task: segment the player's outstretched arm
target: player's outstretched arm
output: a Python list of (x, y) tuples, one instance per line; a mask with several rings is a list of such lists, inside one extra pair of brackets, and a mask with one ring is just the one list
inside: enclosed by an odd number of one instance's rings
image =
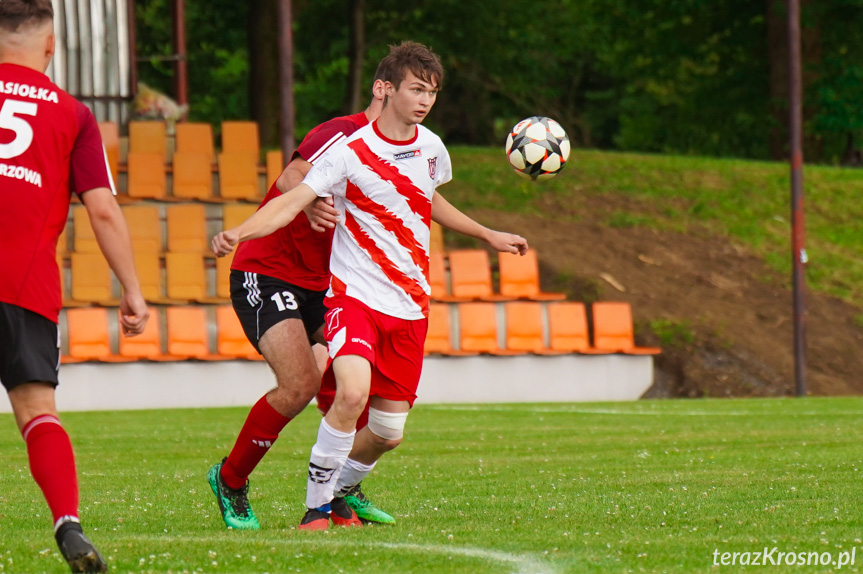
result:
[[(339, 212), (333, 206), (333, 199), (329, 198), (319, 198), (303, 210), (309, 220), (311, 228), (317, 232), (322, 232), (335, 227), (339, 219)], [(280, 192), (285, 193), (300, 184), (312, 168), (312, 164), (301, 157), (295, 157), (283, 171), (275, 183)]]
[(439, 224), (449, 229), (486, 242), (497, 251), (515, 253), (523, 255), (528, 251), (528, 243), (523, 237), (513, 234), (492, 230), (481, 225), (450, 204), (439, 192), (435, 192), (432, 199), (432, 219)]
[(120, 304), (121, 316), (120, 321), (124, 335), (133, 336), (143, 332), (149, 316), (149, 310), (142, 295), (135, 268), (131, 239), (122, 212), (109, 188), (95, 188), (82, 194), (82, 200), (87, 211), (99, 247), (122, 286), (123, 292)]
[(270, 201), (237, 227), (221, 232), (214, 237), (211, 244), (211, 248), (215, 255), (220, 257), (232, 252), (235, 246), (242, 241), (264, 237), (289, 224), (302, 209), (314, 201), (317, 197), (312, 188), (305, 184), (301, 184), (286, 193)]

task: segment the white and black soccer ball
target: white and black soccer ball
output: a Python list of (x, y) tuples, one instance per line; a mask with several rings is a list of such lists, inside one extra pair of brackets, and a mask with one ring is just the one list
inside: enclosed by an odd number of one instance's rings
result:
[(533, 116), (519, 122), (511, 129), (506, 141), (505, 149), (510, 164), (519, 175), (529, 180), (542, 180), (552, 178), (564, 168), (570, 153), (570, 143), (566, 132), (558, 122), (547, 117)]

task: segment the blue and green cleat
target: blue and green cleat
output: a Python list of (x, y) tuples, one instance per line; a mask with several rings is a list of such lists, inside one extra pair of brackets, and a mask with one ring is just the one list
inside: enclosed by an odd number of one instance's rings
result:
[(393, 524), (396, 522), (394, 517), (376, 507), (365, 495), (362, 491), (360, 483), (351, 488), (345, 495), (344, 499), (348, 506), (353, 509), (356, 514), (362, 521), (383, 524)]
[(249, 504), (248, 493), (249, 486), (248, 481), (241, 489), (232, 489), (221, 480), (220, 470), (226, 459), (212, 466), (208, 474), (208, 481), (216, 498), (224, 521), (227, 527), (240, 530), (256, 530), (260, 528), (259, 522)]

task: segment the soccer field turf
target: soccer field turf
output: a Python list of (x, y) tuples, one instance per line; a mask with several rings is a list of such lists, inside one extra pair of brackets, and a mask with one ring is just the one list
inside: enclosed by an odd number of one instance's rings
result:
[[(382, 459), (363, 487), (376, 504), (396, 516), (397, 525), (302, 533), (295, 528), (303, 513), (307, 459), (320, 417), (311, 408), (291, 423), (251, 478), (251, 501), (263, 528), (255, 532), (226, 531), (206, 479), (207, 469), (229, 451), (248, 409), (220, 409), (69, 413), (62, 416), (77, 452), (84, 528), (108, 559), (112, 572), (445, 572), (503, 573), (743, 571), (753, 566), (713, 566), (725, 552), (776, 552), (811, 553), (833, 559), (862, 545), (863, 400), (856, 398), (652, 401), (606, 404), (418, 406), (409, 417), (405, 443)], [(66, 572), (51, 535), (49, 512), (27, 468), (26, 451), (10, 415), (0, 415), (0, 572)], [(767, 562), (770, 572), (824, 572), (836, 566), (774, 566)], [(856, 549), (855, 562), (841, 571), (859, 571), (863, 548)]]

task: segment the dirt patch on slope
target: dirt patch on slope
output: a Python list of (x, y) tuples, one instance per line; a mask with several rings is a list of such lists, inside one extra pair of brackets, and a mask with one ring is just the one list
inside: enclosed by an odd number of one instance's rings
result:
[[(659, 323), (676, 326), (681, 335), (663, 344), (664, 353), (655, 360), (655, 383), (646, 396), (787, 396), (795, 393), (791, 290), (782, 286), (787, 282), (740, 246), (722, 238), (657, 231), (640, 227), (610, 227), (593, 224), (552, 221), (538, 216), (475, 210), (469, 215), (492, 227), (525, 235), (540, 257), (544, 290), (567, 289), (575, 300), (627, 301), (632, 305), (639, 345), (659, 345), (661, 340), (653, 328)], [(859, 349), (863, 340), (863, 329), (854, 322), (861, 310), (834, 298), (811, 292), (807, 293), (808, 388), (811, 395), (863, 394), (863, 353)], [(606, 275), (626, 290), (621, 292), (600, 275)]]

